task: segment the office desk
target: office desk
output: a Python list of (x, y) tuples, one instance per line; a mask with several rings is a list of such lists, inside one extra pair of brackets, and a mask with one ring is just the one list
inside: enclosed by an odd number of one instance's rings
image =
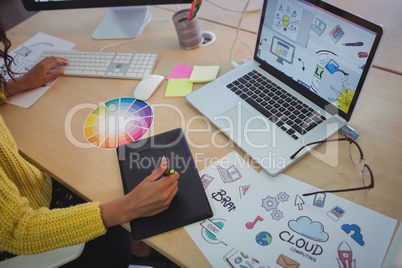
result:
[[(402, 8), (402, 1), (398, 0), (387, 0), (383, 1), (371, 0), (353, 0), (349, 1), (343, 0), (328, 0), (327, 2), (340, 7), (374, 22), (382, 24), (384, 28), (384, 35), (377, 54), (374, 60), (373, 65), (378, 68), (393, 72), (402, 75), (402, 57), (400, 56), (402, 40), (402, 19), (399, 13)], [(210, 3), (211, 2), (228, 9), (242, 11), (247, 1), (247, 0), (232, 1), (230, 0), (216, 0), (212, 1), (204, 1), (198, 13), (199, 17), (206, 20), (217, 22), (221, 24), (233, 27), (237, 27), (242, 12), (235, 12), (226, 10), (218, 7)], [(260, 17), (260, 12), (251, 12), (244, 15), (241, 27), (242, 30), (257, 33)], [(247, 10), (254, 10), (262, 6), (263, 0), (251, 0)], [(190, 5), (180, 5), (185, 9)]]
[[(28, 109), (24, 109), (11, 105), (0, 106), (0, 112), (11, 131), (22, 154), (87, 200), (108, 201), (124, 195), (116, 156), (114, 150), (102, 150), (88, 146), (83, 136), (83, 125), (87, 117), (98, 104), (114, 98), (130, 96), (139, 80), (95, 79), (71, 77), (62, 77), (44, 96)], [(373, 190), (339, 194), (340, 196), (398, 220), (402, 220), (402, 181), (400, 180), (402, 155), (401, 103), (401, 92), (397, 90), (402, 82), (401, 76), (373, 68), (370, 74), (356, 112), (351, 124), (361, 135), (359, 142), (374, 173), (376, 186)], [(221, 65), (220, 75), (232, 69), (229, 60), (229, 50), (235, 33), (234, 29), (203, 20), (200, 22), (202, 29), (214, 32), (217, 36), (216, 41), (210, 45), (189, 51), (180, 50), (173, 23), (169, 21), (152, 21), (146, 28), (142, 36), (133, 42), (108, 49), (108, 51), (157, 52), (159, 56), (154, 72), (167, 76), (176, 64), (195, 65)], [(226, 144), (228, 140), (213, 127), (208, 129), (209, 124), (182, 98), (164, 98), (165, 81), (148, 101), (154, 107), (155, 121), (149, 135), (155, 134), (179, 127), (184, 129), (199, 170), (208, 166), (215, 160), (234, 150), (243, 155), (237, 148), (229, 146), (217, 149), (211, 145), (213, 141), (219, 144)], [(39, 13), (7, 32), (15, 48), (39, 31), (76, 43), (75, 50), (98, 50), (104, 46), (118, 41), (94, 40), (90, 38), (91, 33), (106, 12), (105, 9), (49, 11)], [(330, 167), (312, 156), (307, 156), (284, 173), (288, 175), (321, 188), (344, 188), (349, 185), (347, 173), (356, 172), (348, 159), (344, 159), (339, 156), (339, 168)], [(183, 267), (209, 267), (209, 263), (182, 227), (181, 229), (147, 239), (147, 243)], [(250, 45), (254, 44), (255, 34), (245, 32), (246, 42)], [(241, 58), (247, 57), (247, 51), (237, 48), (235, 52)], [(339, 151), (347, 154), (347, 148), (340, 143)], [(167, 15), (158, 9), (154, 12), (162, 17)], [(202, 129), (197, 133), (187, 131), (191, 129)], [(201, 86), (195, 84), (194, 91)], [(209, 145), (204, 148), (200, 145)]]

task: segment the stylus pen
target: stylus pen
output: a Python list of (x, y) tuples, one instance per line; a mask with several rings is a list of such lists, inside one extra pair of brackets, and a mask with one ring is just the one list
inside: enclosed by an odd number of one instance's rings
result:
[(174, 169), (168, 169), (164, 172), (164, 176), (167, 176), (172, 175), (176, 172), (175, 171)]
[(362, 42), (357, 42), (353, 43), (343, 43), (344, 46), (362, 46), (365, 44)]

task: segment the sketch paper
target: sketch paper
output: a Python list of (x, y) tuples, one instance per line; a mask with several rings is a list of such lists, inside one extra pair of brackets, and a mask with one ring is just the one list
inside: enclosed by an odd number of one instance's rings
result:
[(213, 267), (245, 267), (268, 267), (257, 260), (232, 247), (216, 238), (216, 236), (226, 223), (226, 219), (232, 214), (235, 218), (242, 216), (238, 212), (237, 207), (241, 204), (247, 195), (251, 185), (254, 181), (264, 179), (236, 152), (232, 152), (227, 155), (215, 163), (201, 171), (200, 176), (209, 201), (214, 214), (213, 218), (187, 226), (186, 225), (185, 229), (206, 257)]
[(374, 211), (329, 193), (320, 194), (304, 197), (302, 194), (320, 190), (283, 174), (273, 178), (262, 172), (258, 173), (248, 165), (237, 152), (233, 152), (200, 172), (201, 179), (214, 213), (214, 218), (185, 227), (186, 230), (206, 257), (213, 267), (334, 267), (338, 268), (367, 267), (380, 267), (390, 243), (397, 221)]
[[(217, 238), (273, 267), (279, 267), (274, 264), (293, 263), (298, 264), (302, 267), (334, 267), (338, 268), (355, 267), (381, 267), (382, 262), (393, 234), (397, 221), (374, 211), (329, 193), (303, 197), (303, 194), (319, 190), (314, 187), (282, 174), (276, 177), (263, 176), (253, 182), (245, 200), (237, 208), (237, 214), (242, 216), (228, 218), (224, 228), (220, 231)], [(262, 220), (251, 229), (247, 227), (248, 222), (252, 221), (259, 216)]]
[[(21, 77), (33, 67), (44, 50), (65, 50), (70, 49), (75, 46), (75, 44), (40, 32), (9, 53), (14, 59), (13, 63), (11, 67), (13, 71), (17, 73), (16, 77)], [(16, 105), (24, 108), (28, 108), (40, 98), (51, 86), (57, 79), (47, 85), (17, 94), (8, 98), (8, 103)], [(0, 71), (6, 79), (10, 79), (5, 70), (4, 63), (0, 67)]]

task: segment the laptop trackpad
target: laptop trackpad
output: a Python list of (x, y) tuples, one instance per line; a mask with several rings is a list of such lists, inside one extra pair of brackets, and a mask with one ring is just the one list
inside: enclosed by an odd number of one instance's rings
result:
[(270, 127), (270, 122), (266, 117), (254, 115), (245, 108), (239, 104), (221, 115), (214, 118), (214, 123), (233, 140), (236, 144), (244, 149), (258, 149), (262, 146), (266, 147), (269, 143), (271, 134)]

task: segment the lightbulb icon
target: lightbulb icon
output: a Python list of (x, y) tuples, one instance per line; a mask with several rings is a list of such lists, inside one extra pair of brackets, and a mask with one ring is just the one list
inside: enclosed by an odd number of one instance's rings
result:
[(284, 27), (284, 31), (286, 31), (288, 26), (290, 22), (289, 18), (286, 14), (284, 17), (283, 15), (282, 22)]

